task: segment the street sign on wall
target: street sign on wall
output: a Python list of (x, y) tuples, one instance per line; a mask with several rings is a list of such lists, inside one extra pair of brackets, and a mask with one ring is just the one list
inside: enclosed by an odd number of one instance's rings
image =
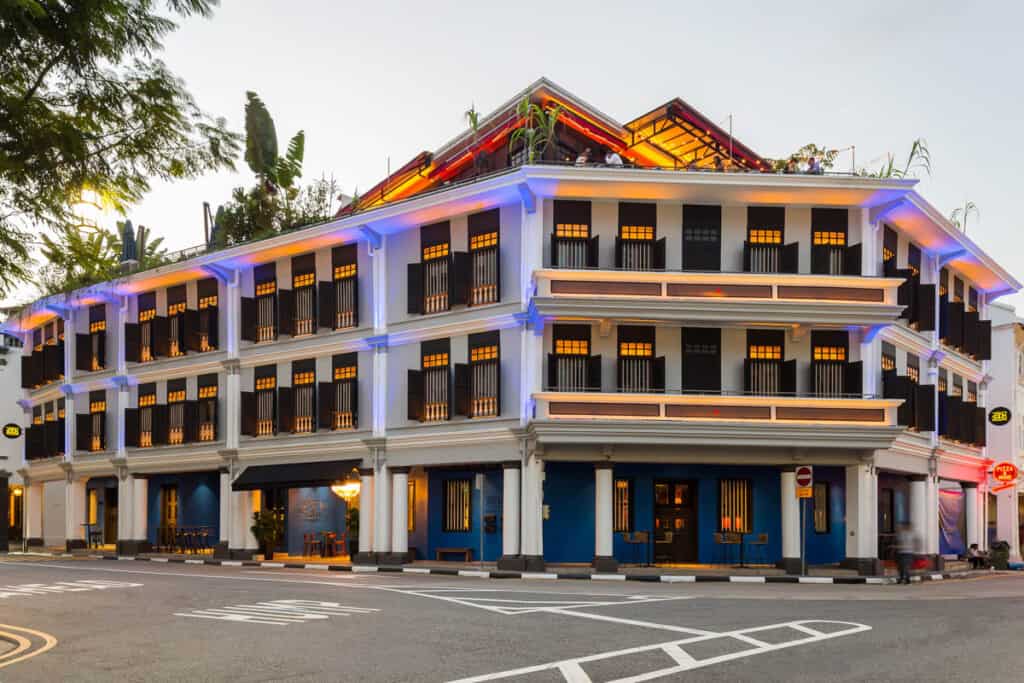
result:
[(7, 423), (2, 428), (4, 436), (11, 439), (19, 438), (22, 434), (22, 427), (14, 423)]
[(808, 465), (798, 466), (795, 471), (796, 487), (796, 494), (798, 498), (811, 498), (813, 494), (813, 467)]
[(1010, 409), (1005, 407), (996, 407), (991, 409), (988, 415), (989, 423), (995, 426), (1002, 426), (1007, 424), (1010, 422), (1012, 415)]

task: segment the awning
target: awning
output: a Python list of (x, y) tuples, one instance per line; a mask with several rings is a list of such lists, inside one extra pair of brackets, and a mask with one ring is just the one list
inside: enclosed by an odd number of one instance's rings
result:
[(249, 466), (232, 482), (232, 490), (238, 491), (271, 488), (292, 488), (326, 486), (343, 481), (352, 476), (352, 470), (361, 464), (361, 460), (345, 460), (258, 466)]

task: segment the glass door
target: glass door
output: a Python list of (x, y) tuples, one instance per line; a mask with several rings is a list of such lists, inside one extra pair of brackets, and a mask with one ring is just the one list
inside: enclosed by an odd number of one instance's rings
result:
[(697, 561), (697, 541), (696, 486), (695, 482), (671, 480), (673, 481), (655, 481), (654, 486), (654, 563), (691, 563)]

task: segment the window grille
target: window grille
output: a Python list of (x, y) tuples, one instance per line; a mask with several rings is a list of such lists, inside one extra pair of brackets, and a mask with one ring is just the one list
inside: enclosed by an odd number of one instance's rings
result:
[(775, 395), (781, 391), (781, 369), (782, 347), (778, 345), (755, 344), (748, 347), (748, 355), (750, 371), (750, 391), (756, 395)]
[(742, 479), (726, 479), (720, 481), (720, 509), (721, 531), (741, 533), (750, 533), (752, 529), (752, 521), (751, 516), (752, 506), (750, 481)]
[(314, 413), (315, 383), (315, 372), (311, 371), (293, 373), (294, 427), (294, 433), (309, 433), (315, 431), (314, 426), (316, 417)]
[(652, 390), (653, 384), (653, 344), (648, 342), (622, 341), (619, 345), (619, 390), (626, 392), (648, 392)]
[(357, 366), (347, 366), (345, 367), (335, 367), (333, 375), (334, 379), (335, 401), (333, 420), (333, 429), (355, 429), (355, 403), (357, 399), (356, 388)]
[(138, 445), (143, 448), (151, 447), (153, 444), (153, 409), (156, 404), (156, 394), (149, 394), (138, 397), (139, 440)]
[(470, 305), (480, 305), (498, 302), (498, 260), (499, 256), (498, 241), (498, 231), (471, 236), (470, 241), (471, 275), (470, 292)]
[(626, 479), (615, 479), (613, 490), (613, 532), (630, 532), (633, 530), (632, 517), (632, 485), (630, 480)]
[(557, 368), (557, 387), (551, 387), (561, 391), (585, 391), (588, 387), (589, 341), (584, 339), (555, 339), (555, 349)]
[(273, 434), (274, 430), (274, 408), (276, 381), (276, 377), (262, 377), (256, 379), (255, 386), (257, 394), (257, 409), (256, 432), (257, 436), (263, 436)]
[(920, 373), (919, 361), (918, 357), (912, 354), (908, 354), (907, 359), (907, 369), (906, 376), (915, 384), (919, 383)]
[(827, 250), (828, 270), (826, 274), (835, 275), (840, 275), (844, 273), (844, 261), (846, 242), (846, 232), (834, 230), (815, 230), (812, 235), (812, 244), (816, 247)]
[(140, 347), (139, 358), (140, 362), (146, 362), (154, 360), (153, 351), (153, 320), (156, 316), (156, 309), (147, 309), (149, 310), (140, 311), (138, 316), (140, 332)]
[(356, 316), (357, 304), (356, 300), (357, 264), (351, 263), (334, 267), (335, 294), (336, 299), (335, 328), (340, 329), (354, 327), (357, 323)]
[(101, 337), (106, 329), (106, 320), (91, 322), (89, 327), (90, 337), (90, 367), (91, 371), (96, 371), (101, 370), (105, 362), (105, 358), (101, 358)]
[(182, 327), (186, 308), (186, 302), (179, 302), (181, 303), (169, 304), (167, 312), (168, 317), (169, 343), (169, 357), (176, 357), (184, 355), (185, 351), (180, 345)]
[(750, 272), (756, 272), (772, 273), (779, 272), (781, 264), (782, 229), (774, 228), (749, 228), (748, 233), (748, 240), (750, 254), (749, 258)]
[(448, 297), (449, 291), (449, 242), (427, 246), (422, 249), (424, 269), (424, 313), (430, 313), (450, 310)]
[(559, 267), (574, 269), (582, 269), (587, 267), (588, 263), (587, 255), (588, 249), (588, 242), (590, 235), (590, 226), (586, 224), (572, 223), (560, 223), (555, 225), (555, 238), (556, 260)]
[(881, 369), (884, 371), (896, 370), (895, 346), (883, 341), (881, 355)]
[(198, 441), (203, 442), (215, 441), (216, 436), (216, 412), (218, 389), (217, 385), (199, 387), (198, 392), (199, 403), (198, 408)]
[(846, 348), (841, 346), (821, 346), (815, 345), (812, 350), (812, 363), (815, 394), (821, 396), (838, 396), (844, 393), (847, 352)]
[(293, 276), (294, 307), (294, 335), (297, 336), (313, 334), (316, 330), (316, 325), (315, 287), (316, 277), (315, 273), (301, 273)]
[(90, 450), (94, 452), (103, 450), (103, 438), (102, 438), (105, 416), (106, 405), (105, 400), (90, 401), (91, 427), (91, 431)]
[(424, 422), (441, 421), (449, 419), (449, 356), (447, 352), (425, 355), (422, 360), (422, 367), (424, 375)]
[(185, 407), (186, 393), (184, 389), (168, 392), (167, 400), (168, 406), (168, 443), (172, 445), (176, 445), (184, 443), (185, 420)]
[(492, 417), (498, 415), (499, 389), (499, 375), (500, 369), (499, 350), (497, 345), (489, 345), (472, 348), (470, 352), (471, 378), (471, 417)]
[(650, 270), (653, 266), (653, 256), (655, 232), (654, 226), (644, 225), (621, 225), (620, 229), (621, 251), (621, 268), (628, 270)]
[(257, 300), (257, 342), (272, 341), (276, 335), (275, 316), (276, 290), (276, 281), (270, 281), (256, 285), (255, 292)]
[(471, 497), (472, 493), (471, 480), (467, 479), (454, 479), (444, 481), (444, 532), (466, 532), (471, 530)]

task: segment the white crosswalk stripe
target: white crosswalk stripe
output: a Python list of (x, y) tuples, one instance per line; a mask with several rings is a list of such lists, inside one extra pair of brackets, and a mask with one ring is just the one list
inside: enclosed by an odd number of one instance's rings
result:
[(325, 620), (331, 617), (345, 617), (370, 614), (381, 611), (378, 609), (343, 605), (333, 602), (294, 599), (268, 601), (264, 602), (199, 609), (188, 612), (174, 613), (174, 615), (188, 618), (209, 619), (240, 623), (283, 626), (319, 620)]

